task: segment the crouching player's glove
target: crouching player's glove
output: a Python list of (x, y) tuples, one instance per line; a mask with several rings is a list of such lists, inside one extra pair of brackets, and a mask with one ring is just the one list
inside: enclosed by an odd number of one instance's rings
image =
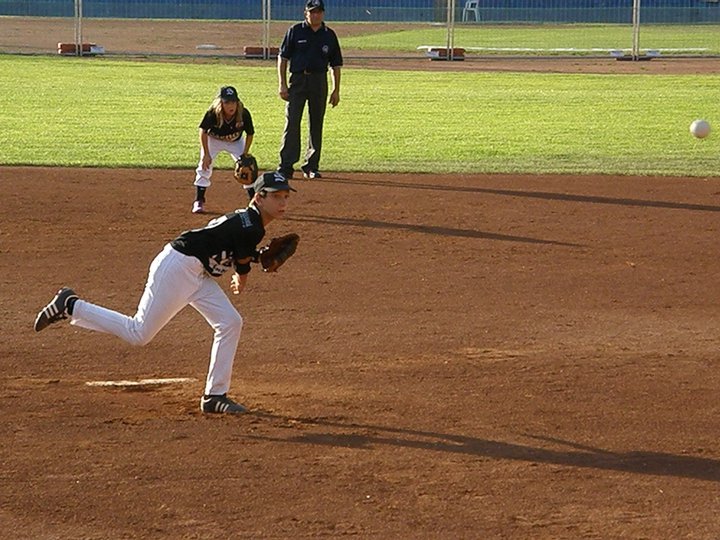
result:
[(235, 163), (234, 178), (241, 184), (245, 186), (253, 184), (258, 177), (258, 166), (256, 158), (249, 154), (247, 154), (240, 157)]

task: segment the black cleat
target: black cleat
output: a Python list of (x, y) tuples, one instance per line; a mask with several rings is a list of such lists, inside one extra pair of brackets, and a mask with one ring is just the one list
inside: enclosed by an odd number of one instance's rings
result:
[(35, 332), (39, 332), (51, 324), (63, 319), (67, 319), (68, 315), (67, 309), (69, 300), (73, 299), (77, 300), (79, 298), (71, 288), (63, 287), (58, 292), (49, 304), (38, 313), (34, 325)]
[(204, 395), (201, 399), (200, 405), (202, 413), (215, 413), (238, 414), (247, 413), (247, 408), (229, 399), (226, 394), (221, 395)]

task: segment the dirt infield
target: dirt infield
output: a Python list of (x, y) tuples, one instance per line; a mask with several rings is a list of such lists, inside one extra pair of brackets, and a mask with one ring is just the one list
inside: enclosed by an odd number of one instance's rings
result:
[[(175, 235), (243, 202), (228, 171), (219, 171), (209, 194), (210, 216), (190, 215), (192, 171), (2, 168), (0, 178), (4, 199), (0, 211), (3, 316), (0, 355), (1, 448), (0, 523), (17, 538), (284, 538), (353, 536), (363, 538), (717, 538), (720, 534), (719, 310), (720, 276), (717, 261), (720, 207), (720, 179), (474, 175), (448, 177), (332, 174), (320, 181), (298, 181), (288, 218), (272, 226), (272, 233), (296, 231), (303, 237), (297, 254), (277, 276), (252, 272), (247, 289), (236, 302), (246, 322), (235, 367), (232, 394), (254, 410), (241, 418), (205, 417), (198, 412), (212, 331), (193, 309), (186, 309), (145, 348), (132, 348), (115, 338), (60, 324), (35, 335), (31, 322), (59, 285), (72, 285), (82, 297), (128, 313), (135, 309), (151, 258)], [(173, 385), (126, 389), (88, 386), (89, 381), (167, 377), (194, 379)]]

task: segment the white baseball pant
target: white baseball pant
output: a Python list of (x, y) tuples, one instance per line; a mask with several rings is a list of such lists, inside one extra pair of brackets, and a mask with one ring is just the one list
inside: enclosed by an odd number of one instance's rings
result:
[(213, 164), (218, 154), (222, 151), (227, 151), (236, 162), (244, 152), (246, 140), (244, 135), (235, 141), (224, 141), (208, 135), (208, 149), (211, 160), (210, 166), (206, 169), (202, 168), (203, 159), (205, 154), (203, 146), (201, 150), (200, 160), (196, 170), (196, 176), (194, 185), (202, 187), (208, 187), (212, 184), (210, 180), (213, 170)]
[(214, 278), (207, 274), (197, 258), (179, 253), (168, 244), (151, 264), (146, 285), (135, 315), (131, 317), (83, 300), (75, 301), (70, 323), (88, 329), (112, 334), (133, 345), (146, 345), (185, 305), (190, 305), (202, 315), (215, 331), (205, 389), (205, 394), (224, 394), (229, 390), (233, 364), (239, 341), (243, 323), (241, 316)]

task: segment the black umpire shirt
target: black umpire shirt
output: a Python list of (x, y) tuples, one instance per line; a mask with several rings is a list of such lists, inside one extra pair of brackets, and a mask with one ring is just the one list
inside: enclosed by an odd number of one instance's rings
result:
[(335, 67), (343, 65), (343, 60), (338, 39), (334, 31), (323, 24), (315, 33), (307, 21), (293, 25), (288, 29), (280, 48), (279, 55), (290, 62), (289, 69), (291, 73), (321, 73), (327, 71), (328, 65)]

